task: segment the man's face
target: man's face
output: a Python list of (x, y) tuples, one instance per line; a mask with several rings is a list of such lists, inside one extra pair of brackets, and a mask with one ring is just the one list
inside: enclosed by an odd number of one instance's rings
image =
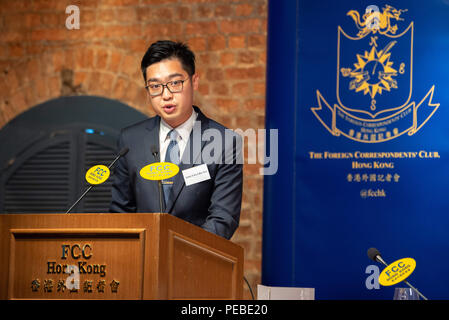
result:
[(199, 76), (195, 74), (190, 78), (188, 74), (183, 68), (181, 62), (177, 58), (161, 60), (160, 62), (150, 65), (146, 70), (147, 85), (156, 84), (166, 84), (167, 82), (179, 80), (186, 80), (183, 84), (183, 89), (181, 92), (171, 93), (165, 86), (161, 95), (153, 96), (149, 96), (149, 100), (153, 110), (171, 126), (174, 128), (185, 122), (191, 115), (193, 110), (192, 106), (193, 102), (193, 93), (198, 87)]

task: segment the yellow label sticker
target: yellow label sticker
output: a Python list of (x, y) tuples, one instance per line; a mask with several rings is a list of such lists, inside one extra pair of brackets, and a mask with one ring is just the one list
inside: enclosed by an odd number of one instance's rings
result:
[(179, 167), (175, 164), (167, 162), (156, 162), (143, 167), (140, 171), (141, 177), (148, 180), (161, 180), (168, 179), (176, 175), (179, 171)]
[(379, 276), (379, 283), (384, 286), (390, 286), (398, 283), (404, 280), (411, 275), (414, 270), (416, 266), (416, 261), (412, 258), (404, 258), (396, 261), (387, 266), (381, 273)]
[(108, 179), (110, 175), (110, 171), (109, 168), (103, 165), (96, 165), (87, 170), (85, 178), (87, 182), (91, 184), (96, 185), (100, 184), (104, 182)]

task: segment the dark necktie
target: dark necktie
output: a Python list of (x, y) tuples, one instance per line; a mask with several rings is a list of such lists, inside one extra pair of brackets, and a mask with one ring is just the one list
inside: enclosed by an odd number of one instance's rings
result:
[[(179, 146), (177, 142), (177, 138), (178, 134), (173, 128), (168, 134), (170, 138), (170, 142), (167, 149), (165, 157), (165, 162), (173, 163), (179, 166), (180, 160), (180, 153)], [(162, 182), (164, 192), (165, 204), (168, 204), (169, 195), (172, 188), (175, 176), (168, 179), (164, 179)]]

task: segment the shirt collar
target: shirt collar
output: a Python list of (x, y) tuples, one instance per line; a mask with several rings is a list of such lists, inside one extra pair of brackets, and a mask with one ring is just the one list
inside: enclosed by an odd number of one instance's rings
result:
[[(194, 110), (193, 109), (191, 116), (183, 123), (174, 129), (176, 130), (176, 131), (183, 141), (188, 141), (191, 132), (198, 115), (198, 113)], [(169, 139), (168, 134), (173, 128), (168, 124), (161, 118), (160, 125), (160, 141), (162, 142), (166, 140), (167, 139)]]

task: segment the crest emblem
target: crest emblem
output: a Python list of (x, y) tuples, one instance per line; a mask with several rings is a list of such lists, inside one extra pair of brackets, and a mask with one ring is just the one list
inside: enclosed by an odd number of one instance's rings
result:
[[(413, 21), (404, 27), (398, 26), (399, 22), (405, 21), (402, 15), (408, 9), (396, 9), (386, 4), (381, 13), (375, 5), (367, 7), (366, 12), (361, 19), (359, 13), (352, 9), (346, 14), (353, 19), (358, 30), (357, 34), (351, 35), (344, 31), (342, 27), (338, 26), (336, 97), (337, 102), (332, 106), (325, 100), (321, 93), (317, 90), (318, 107), (310, 108), (325, 128), (335, 136), (343, 135), (353, 140), (368, 143), (374, 143), (387, 141), (406, 133), (412, 135), (418, 131), (433, 114), (440, 105), (431, 103), (434, 90), (434, 85), (420, 103), (411, 102), (413, 85), (413, 40), (414, 26)], [(418, 115), (418, 108), (426, 101), (431, 108)]]

